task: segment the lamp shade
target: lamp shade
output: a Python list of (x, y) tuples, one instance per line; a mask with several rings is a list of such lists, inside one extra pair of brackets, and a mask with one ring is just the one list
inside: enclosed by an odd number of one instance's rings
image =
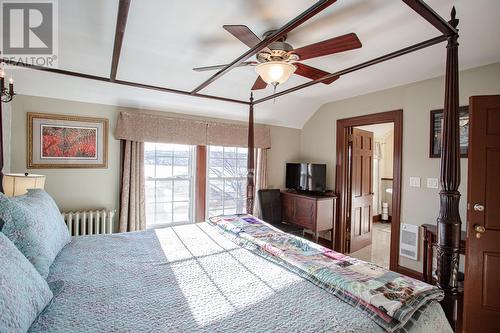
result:
[(10, 197), (14, 196), (18, 196), (26, 193), (28, 189), (35, 189), (33, 188), (43, 189), (45, 182), (45, 175), (29, 174), (4, 174), (3, 179), (3, 188), (6, 195)]
[(256, 71), (265, 82), (275, 86), (283, 83), (289, 79), (291, 75), (295, 72), (296, 68), (293, 64), (281, 61), (270, 61), (268, 62), (262, 63), (256, 66)]

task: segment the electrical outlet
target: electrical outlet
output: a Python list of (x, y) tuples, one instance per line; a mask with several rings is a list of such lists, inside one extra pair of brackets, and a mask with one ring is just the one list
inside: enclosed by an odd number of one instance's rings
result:
[(410, 177), (410, 187), (421, 187), (421, 178), (419, 177)]
[(438, 189), (439, 187), (439, 183), (438, 178), (427, 178), (427, 188)]

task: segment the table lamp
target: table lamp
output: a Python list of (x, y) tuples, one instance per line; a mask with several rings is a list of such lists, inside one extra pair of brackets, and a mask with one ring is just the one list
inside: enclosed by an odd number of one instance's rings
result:
[(22, 195), (26, 193), (28, 189), (35, 189), (33, 188), (43, 189), (45, 182), (45, 175), (31, 174), (26, 173), (22, 174), (8, 173), (3, 175), (3, 185), (4, 193), (9, 197)]

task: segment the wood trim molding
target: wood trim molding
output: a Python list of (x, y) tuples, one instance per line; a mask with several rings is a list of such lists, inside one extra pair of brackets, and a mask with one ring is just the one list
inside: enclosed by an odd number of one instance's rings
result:
[(356, 117), (337, 120), (336, 171), (336, 192), (339, 196), (338, 205), (338, 215), (337, 222), (334, 228), (335, 237), (334, 246), (334, 250), (344, 253), (348, 251), (346, 244), (346, 234), (342, 231), (346, 230), (346, 221), (349, 199), (347, 194), (349, 187), (347, 183), (348, 170), (347, 149), (347, 130), (353, 127), (359, 126), (392, 122), (394, 126), (393, 197), (392, 212), (390, 270), (397, 271), (403, 266), (399, 266), (399, 246), (401, 203), (402, 173), (402, 163), (403, 117), (403, 110), (398, 110), (366, 115)]
[(398, 265), (395, 269), (390, 269), (404, 275), (411, 277), (418, 280), (423, 281), (424, 278), (423, 273), (413, 270), (403, 266)]
[(206, 219), (206, 191), (207, 169), (207, 146), (196, 146), (196, 169), (195, 192), (195, 222), (204, 222)]
[[(377, 215), (373, 215), (373, 222), (379, 222), (384, 223), (381, 217), (383, 215), (379, 214)], [(388, 216), (388, 220), (387, 220), (389, 223), (392, 222), (392, 216)]]
[(118, 9), (115, 36), (113, 54), (112, 61), (112, 65), (110, 75), (110, 79), (114, 81), (116, 79), (118, 67), (123, 41), (131, 0), (120, 0)]
[(249, 102), (240, 100), (211, 95), (197, 93), (193, 94), (187, 91), (158, 86), (136, 82), (121, 80), (112, 80), (111, 78), (88, 74), (84, 73), (65, 70), (49, 67), (44, 67), (6, 58), (0, 58), (0, 63), (4, 63), (8, 65), (19, 67), (27, 69), (36, 70), (56, 74), (77, 77), (79, 78), (121, 85), (138, 88), (163, 92), (196, 97), (240, 104), (249, 105)]
[[(34, 65), (0, 57), (0, 62), (11, 65), (66, 75), (141, 88), (197, 97), (206, 98), (235, 103), (247, 104), (249, 102), (223, 97), (202, 94), (198, 92), (207, 86), (270, 44), (333, 4), (337, 0), (320, 0), (312, 6), (279, 29), (220, 70), (193, 90), (187, 91), (138, 83), (129, 81), (115, 80), (121, 46), (130, 0), (121, 0), (118, 13), (111, 73), (109, 78), (87, 74)], [(355, 71), (428, 47), (447, 40), (449, 36), (458, 36), (458, 31), (452, 22), (447, 22), (430, 7), (421, 0), (402, 0), (418, 14), (444, 34), (385, 55), (325, 76), (320, 78), (262, 98), (255, 101), (254, 104), (258, 104), (295, 91), (342, 76)], [(453, 18), (456, 10), (452, 9)]]

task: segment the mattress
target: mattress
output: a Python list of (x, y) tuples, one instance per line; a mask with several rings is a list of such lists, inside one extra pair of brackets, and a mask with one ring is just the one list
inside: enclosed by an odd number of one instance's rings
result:
[[(54, 299), (31, 326), (30, 332), (278, 332), (382, 332), (384, 330), (361, 311), (288, 270), (237, 245), (206, 223), (202, 223), (140, 232), (75, 237), (59, 254), (50, 270), (48, 281), (54, 293)], [(415, 320), (409, 332), (452, 332), (441, 308), (437, 303), (431, 303)]]

